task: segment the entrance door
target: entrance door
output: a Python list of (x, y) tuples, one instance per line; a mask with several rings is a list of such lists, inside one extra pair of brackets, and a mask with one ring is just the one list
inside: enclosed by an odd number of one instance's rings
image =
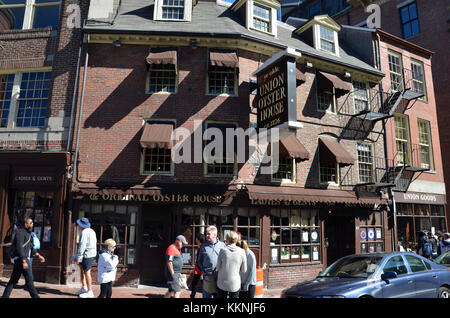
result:
[(325, 239), (328, 243), (327, 252), (327, 266), (331, 265), (335, 261), (344, 256), (354, 254), (355, 252), (355, 224), (354, 217), (346, 216), (327, 216), (325, 223)]
[(142, 237), (141, 250), (140, 275), (142, 284), (159, 284), (165, 282), (164, 272), (165, 266), (165, 252), (170, 244), (170, 233), (172, 217), (171, 209), (166, 206), (144, 206), (142, 213)]

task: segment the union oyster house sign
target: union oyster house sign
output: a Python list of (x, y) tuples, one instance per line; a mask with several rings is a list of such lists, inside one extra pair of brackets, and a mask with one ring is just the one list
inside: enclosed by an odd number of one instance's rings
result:
[(269, 129), (274, 127), (287, 125), (290, 126), (297, 121), (296, 98), (296, 59), (302, 55), (289, 47), (288, 49), (276, 54), (270, 58), (257, 70), (252, 74), (257, 76), (257, 94), (256, 98), (257, 116), (257, 125), (258, 129), (263, 128)]

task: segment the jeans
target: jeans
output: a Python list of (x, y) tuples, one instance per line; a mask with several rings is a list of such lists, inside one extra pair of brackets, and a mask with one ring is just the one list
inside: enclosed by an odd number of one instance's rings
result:
[(239, 297), (242, 298), (255, 298), (255, 293), (256, 285), (249, 285), (248, 290), (246, 291), (241, 291)]
[(101, 290), (100, 295), (97, 297), (100, 298), (111, 298), (112, 294), (112, 283), (114, 282), (110, 282), (108, 283), (104, 283), (100, 284)]
[(25, 279), (27, 289), (29, 293), (32, 298), (39, 298), (38, 293), (34, 286), (33, 277), (30, 261), (31, 260), (27, 259), (28, 269), (26, 270), (23, 269), (23, 265), (21, 260), (17, 259), (14, 263), (13, 271), (10, 279), (4, 291), (2, 298), (9, 298), (11, 293), (13, 289), (17, 284), (22, 274)]
[(195, 297), (197, 290), (196, 291), (198, 282), (201, 280), (201, 274), (194, 274), (194, 275), (191, 286), (191, 293), (190, 298), (195, 298)]
[(237, 292), (230, 292), (219, 289), (221, 288), (216, 288), (218, 289), (217, 298), (227, 298), (228, 295), (230, 297), (228, 298), (234, 299), (239, 298), (239, 293), (240, 293), (239, 289)]

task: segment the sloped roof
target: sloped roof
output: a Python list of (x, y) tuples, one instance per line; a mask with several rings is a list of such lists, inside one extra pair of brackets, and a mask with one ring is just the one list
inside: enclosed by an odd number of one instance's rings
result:
[(191, 21), (153, 21), (154, 0), (127, 0), (122, 2), (112, 24), (108, 23), (88, 22), (84, 28), (86, 32), (94, 33), (113, 33), (156, 34), (179, 35), (242, 38), (256, 41), (282, 48), (291, 47), (297, 49), (304, 55), (325, 60), (371, 73), (380, 76), (385, 76), (382, 72), (357, 58), (355, 53), (351, 51), (348, 45), (340, 46), (340, 56), (317, 50), (303, 41), (300, 36), (294, 34), (295, 28), (278, 20), (277, 37), (262, 33), (248, 30), (233, 11), (229, 9), (229, 5), (220, 5), (214, 2), (199, 1), (197, 5), (193, 8)]

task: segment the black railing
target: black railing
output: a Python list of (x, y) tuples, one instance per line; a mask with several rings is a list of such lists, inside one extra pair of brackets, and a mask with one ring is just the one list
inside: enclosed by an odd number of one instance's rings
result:
[(369, 160), (361, 161), (356, 161), (354, 165), (341, 169), (340, 184), (342, 186), (352, 186), (373, 185), (381, 187), (385, 186), (392, 185), (396, 177), (390, 173), (392, 164), (392, 159), (387, 159), (383, 157), (373, 157)]

